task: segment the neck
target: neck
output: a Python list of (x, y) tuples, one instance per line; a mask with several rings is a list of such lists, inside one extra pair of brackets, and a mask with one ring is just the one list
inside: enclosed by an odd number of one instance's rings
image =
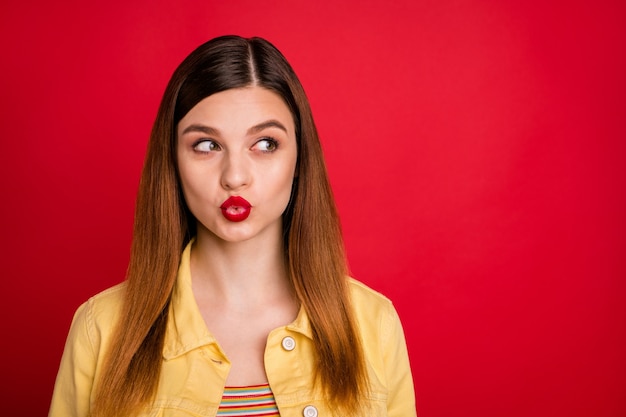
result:
[(216, 237), (208, 231), (199, 230), (191, 254), (191, 268), (193, 288), (196, 297), (212, 301), (213, 303), (251, 305), (262, 304), (272, 300), (291, 296), (292, 291), (287, 276), (284, 260), (284, 250), (281, 236), (277, 235), (269, 239), (254, 239), (238, 242), (226, 242)]

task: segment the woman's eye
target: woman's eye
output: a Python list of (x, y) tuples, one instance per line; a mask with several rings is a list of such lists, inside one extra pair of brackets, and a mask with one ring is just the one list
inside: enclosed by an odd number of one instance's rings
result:
[(278, 144), (276, 140), (270, 138), (266, 138), (257, 142), (255, 145), (256, 148), (263, 152), (272, 152), (276, 150), (278, 146)]
[(220, 149), (219, 145), (215, 142), (211, 140), (202, 140), (194, 145), (194, 150), (201, 152), (205, 152), (206, 153), (216, 151)]

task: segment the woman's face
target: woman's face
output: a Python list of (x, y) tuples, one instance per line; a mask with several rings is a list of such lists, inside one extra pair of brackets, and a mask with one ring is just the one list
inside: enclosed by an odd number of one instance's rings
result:
[(289, 201), (294, 177), (297, 158), (297, 146), (293, 118), (287, 106), (278, 94), (261, 87), (248, 87), (228, 90), (209, 96), (198, 103), (182, 118), (177, 127), (177, 159), (182, 189), (187, 205), (197, 221), (198, 238), (204, 235), (230, 242), (236, 242), (256, 238), (274, 238), (282, 236), (282, 215)]

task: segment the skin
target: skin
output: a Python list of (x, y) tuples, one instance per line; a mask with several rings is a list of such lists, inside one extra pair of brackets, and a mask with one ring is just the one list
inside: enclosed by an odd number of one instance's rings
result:
[[(188, 112), (177, 127), (177, 160), (184, 197), (197, 222), (197, 235), (191, 254), (192, 287), (200, 311), (208, 328), (215, 336), (231, 363), (231, 370), (226, 382), (229, 387), (267, 383), (263, 359), (268, 334), (274, 329), (292, 322), (297, 315), (298, 306), (284, 269), (282, 235), (282, 215), (289, 201), (297, 159), (297, 147), (294, 122), (288, 107), (278, 95), (264, 88), (255, 86), (224, 91), (205, 98)], [(249, 217), (242, 222), (231, 222), (223, 216), (220, 206), (229, 196), (241, 196), (253, 205)]]

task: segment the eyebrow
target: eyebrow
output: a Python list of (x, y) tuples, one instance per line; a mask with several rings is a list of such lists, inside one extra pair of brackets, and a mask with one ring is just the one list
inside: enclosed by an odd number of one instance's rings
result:
[(276, 120), (273, 119), (256, 125), (248, 129), (248, 133), (257, 133), (269, 128), (277, 128), (284, 131), (286, 133), (287, 133), (287, 129), (283, 124)]
[[(249, 128), (247, 133), (250, 134), (258, 133), (266, 129), (271, 128), (277, 128), (287, 133), (287, 128), (281, 123), (274, 119), (272, 119), (267, 121), (263, 122)], [(199, 124), (192, 124), (184, 129), (182, 133), (183, 135), (192, 132), (200, 132), (208, 135), (219, 136), (219, 130), (212, 127)]]
[(204, 133), (208, 135), (219, 136), (219, 131), (216, 129), (208, 126), (197, 124), (192, 124), (184, 129), (182, 133), (182, 135), (192, 132), (199, 132)]

